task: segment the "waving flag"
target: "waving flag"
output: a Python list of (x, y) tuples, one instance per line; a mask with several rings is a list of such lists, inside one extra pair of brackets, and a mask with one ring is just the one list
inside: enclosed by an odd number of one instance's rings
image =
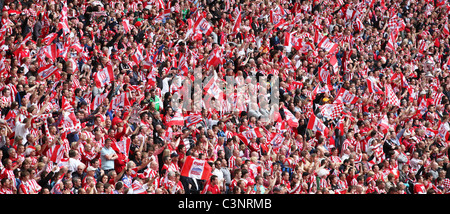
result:
[(289, 126), (292, 127), (298, 127), (299, 125), (298, 119), (285, 107), (283, 107), (284, 112), (286, 117), (286, 120)]
[(379, 86), (378, 87), (377, 81), (373, 76), (369, 76), (366, 80), (367, 82), (367, 86), (369, 93), (370, 93), (373, 94), (371, 93), (383, 94), (383, 92)]
[(187, 60), (186, 58), (186, 54), (181, 54), (179, 63), (178, 68), (179, 70), (183, 71), (184, 76), (187, 76), (187, 74), (189, 70)]
[(181, 170), (181, 176), (189, 177), (195, 179), (206, 180), (210, 177), (212, 169), (210, 165), (208, 164), (206, 160), (203, 160), (195, 158), (191, 156), (187, 156), (184, 164)]
[(65, 112), (64, 111), (62, 120), (60, 122), (59, 127), (61, 127), (63, 128), (63, 132), (68, 132), (66, 131), (72, 132), (76, 130), (81, 129), (81, 125), (80, 121), (76, 118), (75, 114), (72, 110), (72, 112)]
[(45, 45), (50, 45), (53, 41), (58, 35), (57, 33), (51, 33), (49, 34), (45, 37), (42, 39), (41, 43)]
[(131, 57), (134, 62), (138, 65), (140, 64), (140, 63), (144, 58), (143, 53), (142, 55), (142, 51), (138, 46), (136, 50), (134, 53)]
[(363, 29), (364, 31), (364, 26), (361, 20), (357, 17), (355, 21), (356, 28), (360, 33)]
[(239, 10), (238, 17), (237, 16), (236, 20), (233, 27), (233, 32), (235, 33), (239, 32), (241, 24), (241, 20), (242, 20), (240, 11)]
[(320, 111), (324, 117), (332, 119), (338, 118), (341, 114), (343, 110), (343, 104), (341, 103), (337, 103), (339, 104), (326, 104), (320, 107)]
[(122, 93), (112, 98), (109, 108), (109, 111), (113, 111), (119, 108), (120, 107), (127, 107), (131, 106), (131, 105), (128, 99), (127, 93)]
[(378, 126), (382, 127), (381, 128), (381, 131), (385, 134), (389, 131), (389, 127), (390, 127), (389, 121), (387, 117), (387, 114), (384, 114), (383, 118), (378, 122)]
[(338, 45), (339, 44), (331, 42), (329, 38), (327, 37), (323, 37), (318, 44), (318, 48), (322, 48), (323, 49), (327, 52), (330, 53), (335, 53), (333, 52), (337, 49)]
[(113, 150), (119, 153), (123, 153), (124, 154), (126, 158), (128, 158), (130, 150), (131, 140), (129, 137), (121, 137), (123, 138), (119, 141), (114, 141), (112, 145), (110, 146), (114, 149)]
[(103, 69), (97, 72), (93, 75), (95, 83), (97, 88), (101, 88), (110, 83), (114, 81), (114, 76), (113, 69), (111, 65), (108, 65)]
[(201, 122), (202, 120), (201, 114), (199, 113), (190, 113), (190, 114), (186, 119), (186, 126), (189, 127), (189, 126), (197, 124)]
[(359, 98), (355, 95), (353, 94), (349, 91), (343, 88), (340, 88), (340, 91), (339, 89), (337, 97), (334, 103), (338, 103), (341, 102), (345, 104), (355, 104), (358, 100)]
[(65, 96), (62, 96), (61, 107), (61, 109), (66, 111), (73, 112), (74, 110), (73, 106), (70, 103)]
[(217, 83), (219, 80), (216, 73), (214, 71), (214, 76), (210, 79), (204, 87), (205, 94), (208, 94), (217, 99), (219, 99), (222, 94), (223, 96), (223, 92), (218, 83)]
[(207, 36), (210, 35), (213, 30), (213, 26), (203, 17), (199, 17), (195, 24), (194, 25), (194, 29), (198, 30)]
[(93, 110), (94, 110), (99, 106), (101, 105), (104, 100), (105, 100), (108, 95), (109, 92), (106, 92), (100, 95), (98, 95), (95, 97), (94, 98), (90, 105), (90, 109)]
[(166, 125), (169, 127), (175, 125), (183, 126), (184, 124), (184, 117), (183, 117), (181, 109), (178, 109), (175, 113), (173, 117), (168, 121)]
[(279, 133), (276, 133), (274, 137), (272, 138), (270, 142), (274, 149), (275, 148), (279, 148), (281, 146), (285, 139), (285, 137)]
[(128, 19), (123, 19), (122, 23), (125, 33), (127, 33), (131, 30), (131, 26)]
[(221, 49), (219, 48), (217, 48), (212, 51), (211, 52), (207, 60), (206, 65), (207, 69), (211, 66), (215, 67), (216, 66), (223, 63), (223, 54)]
[(386, 101), (387, 104), (390, 104), (394, 106), (400, 106), (400, 101), (399, 99), (393, 90), (390, 84), (386, 84), (385, 86), (386, 90), (385, 92), (385, 96), (387, 100)]
[(333, 90), (333, 87), (331, 83), (331, 76), (329, 70), (323, 67), (319, 67), (318, 70), (318, 76), (319, 80), (327, 85), (330, 91)]
[(56, 44), (51, 44), (53, 45), (50, 45), (43, 47), (43, 51), (45, 55), (46, 56), (54, 62), (56, 62), (56, 59), (58, 55), (57, 47)]
[(45, 66), (40, 68), (38, 71), (38, 74), (41, 78), (46, 79), (53, 75), (54, 75), (58, 78), (56, 79), (60, 79), (60, 75), (57, 67), (51, 64), (49, 64)]
[(328, 127), (326, 127), (322, 121), (313, 114), (311, 114), (307, 125), (307, 129), (313, 130), (313, 131), (322, 133), (323, 135), (327, 136), (329, 131)]
[(446, 123), (442, 123), (439, 128), (438, 131), (439, 136), (445, 141), (447, 141), (448, 137), (449, 137), (449, 133), (450, 127), (448, 123), (449, 122), (444, 122)]
[(397, 41), (398, 31), (396, 30), (392, 30), (389, 36), (388, 42), (386, 46), (386, 48), (390, 49), (392, 51), (396, 51), (398, 44), (397, 46), (397, 42), (396, 39)]

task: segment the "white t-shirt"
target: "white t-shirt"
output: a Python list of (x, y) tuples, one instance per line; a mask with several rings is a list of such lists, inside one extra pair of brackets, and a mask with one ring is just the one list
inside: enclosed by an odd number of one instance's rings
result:
[(18, 122), (17, 124), (16, 122), (15, 131), (15, 136), (21, 136), (23, 138), (22, 143), (24, 145), (25, 145), (27, 141), (26, 136), (30, 133), (28, 129), (27, 127), (26, 129), (26, 125), (27, 124), (23, 123)]
[(83, 164), (82, 162), (78, 160), (73, 158), (69, 158), (68, 164), (67, 166), (69, 171), (73, 172), (77, 171), (79, 165)]

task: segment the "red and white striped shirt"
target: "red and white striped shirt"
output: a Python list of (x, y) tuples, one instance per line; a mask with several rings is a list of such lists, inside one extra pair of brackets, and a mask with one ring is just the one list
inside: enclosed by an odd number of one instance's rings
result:
[(41, 187), (34, 179), (28, 179), (30, 180), (22, 181), (19, 187), (19, 193), (22, 194), (35, 194), (39, 193), (42, 188)]

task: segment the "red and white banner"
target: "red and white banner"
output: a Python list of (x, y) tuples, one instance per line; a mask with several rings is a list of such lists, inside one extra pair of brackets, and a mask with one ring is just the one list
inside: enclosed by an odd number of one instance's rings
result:
[(284, 141), (285, 137), (279, 133), (276, 133), (275, 135), (270, 142), (272, 143), (270, 144), (274, 147), (272, 148), (277, 148), (281, 146)]
[(129, 102), (127, 93), (122, 93), (112, 98), (109, 108), (110, 111), (113, 111), (119, 108), (120, 107), (127, 107), (131, 106), (130, 102)]
[(205, 93), (206, 94), (208, 94), (217, 99), (219, 99), (223, 93), (222, 89), (219, 87), (218, 82), (219, 80), (216, 73), (214, 73), (214, 75), (207, 83), (204, 87)]
[(123, 19), (122, 23), (125, 33), (127, 33), (131, 30), (131, 26), (128, 19)]
[(203, 160), (195, 158), (191, 156), (187, 156), (184, 164), (181, 170), (181, 176), (189, 177), (194, 179), (207, 180), (208, 180), (211, 174), (211, 170), (212, 170), (211, 166), (208, 164), (206, 160)]
[(442, 123), (439, 128), (438, 131), (439, 136), (444, 139), (443, 140), (445, 143), (448, 140), (450, 127), (448, 123)]
[(41, 43), (45, 45), (50, 45), (53, 41), (58, 35), (57, 33), (51, 33), (49, 34), (45, 37), (42, 39)]
[(110, 146), (112, 147), (114, 151), (119, 152), (124, 154), (126, 158), (128, 158), (130, 150), (131, 140), (129, 137), (122, 137), (120, 141), (113, 141), (113, 144)]

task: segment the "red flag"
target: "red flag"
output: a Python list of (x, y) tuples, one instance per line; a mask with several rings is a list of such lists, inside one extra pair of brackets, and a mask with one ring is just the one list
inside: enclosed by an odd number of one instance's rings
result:
[(201, 31), (204, 34), (208, 36), (209, 35), (210, 35), (213, 30), (213, 28), (211, 24), (203, 17), (199, 17), (195, 24), (194, 25), (194, 29)]
[(189, 68), (188, 70), (188, 65), (187, 60), (185, 54), (181, 54), (179, 64), (179, 70), (180, 70), (184, 72), (183, 74), (185, 74), (182, 76), (186, 76), (188, 72)]
[(127, 33), (131, 30), (131, 26), (128, 19), (123, 19), (122, 23), (125, 33)]
[(284, 34), (284, 46), (290, 46), (291, 40), (291, 33), (288, 31), (287, 30)]
[(94, 80), (97, 88), (101, 88), (110, 83), (114, 81), (114, 75), (113, 70), (111, 65), (109, 65), (100, 71), (96, 72), (93, 76), (94, 76)]
[(323, 37), (320, 41), (318, 45), (318, 48), (322, 48), (323, 49), (327, 52), (330, 53), (335, 53), (333, 52), (337, 49), (338, 45), (339, 44), (331, 42), (329, 38), (327, 37)]
[(241, 18), (242, 20), (241, 15), (241, 13), (239, 12), (238, 16), (234, 24), (233, 31), (235, 33), (239, 32), (239, 31), (241, 24)]
[(359, 98), (355, 95), (353, 94), (349, 91), (343, 88), (340, 88), (340, 91), (339, 89), (337, 97), (334, 103), (338, 103), (341, 102), (345, 104), (351, 103), (349, 104), (355, 104), (358, 100)]
[(45, 45), (48, 45), (52, 43), (55, 38), (56, 38), (58, 34), (56, 33), (53, 33), (49, 34), (45, 37), (42, 39), (41, 43)]
[(283, 107), (286, 118), (285, 119), (290, 127), (298, 127), (299, 125), (298, 119), (285, 107)]
[(378, 86), (377, 82), (375, 78), (371, 76), (370, 76), (366, 79), (367, 83), (367, 86), (370, 94), (371, 93), (383, 94), (383, 91)]
[(395, 93), (390, 85), (391, 84), (386, 84), (385, 87), (386, 89), (385, 94), (386, 100), (387, 98), (386, 103), (389, 104), (396, 106), (400, 106), (400, 101), (396, 94)]
[(327, 136), (328, 134), (329, 129), (324, 124), (324, 123), (313, 114), (311, 114), (311, 115), (308, 122), (307, 129), (313, 130), (313, 131), (322, 133), (323, 135)]
[(211, 66), (215, 67), (216, 66), (223, 63), (223, 54), (221, 49), (219, 48), (217, 48), (212, 51), (211, 52), (207, 60), (206, 65), (207, 69)]
[(40, 68), (38, 71), (38, 74), (41, 78), (46, 79), (53, 75), (53, 74), (58, 78), (56, 79), (60, 79), (60, 75), (57, 67), (52, 64), (49, 64), (45, 66)]
[(175, 125), (183, 126), (184, 124), (184, 117), (183, 117), (181, 109), (179, 108), (175, 113), (173, 117), (168, 121), (166, 125), (169, 127)]
[(187, 156), (184, 164), (181, 170), (181, 176), (190, 177), (194, 179), (207, 180), (208, 180), (211, 174), (211, 170), (212, 170), (211, 166), (208, 164), (206, 160), (203, 160), (195, 158), (191, 156)]
[(45, 47), (43, 47), (44, 54), (54, 62), (56, 62), (57, 54), (58, 56), (57, 48), (56, 44), (51, 44), (53, 45), (49, 45)]

